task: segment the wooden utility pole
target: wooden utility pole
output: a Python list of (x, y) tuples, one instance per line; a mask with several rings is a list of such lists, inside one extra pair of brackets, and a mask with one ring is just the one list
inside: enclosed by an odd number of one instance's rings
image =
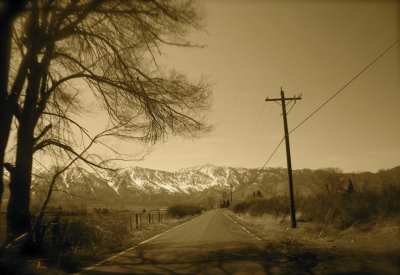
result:
[(282, 109), (282, 113), (284, 125), (285, 139), (286, 146), (287, 162), (288, 173), (289, 183), (290, 205), (291, 221), (291, 225), (292, 229), (297, 227), (296, 217), (296, 213), (294, 197), (293, 184), (292, 170), (291, 161), (290, 145), (289, 140), (289, 136), (287, 119), (286, 106), (286, 101), (291, 101), (302, 100), (301, 96), (299, 97), (285, 98), (284, 92), (281, 87), (281, 98), (277, 98), (269, 99), (268, 97), (264, 100), (267, 101), (272, 101), (277, 102), (281, 101)]
[(230, 190), (231, 204), (233, 201), (233, 193), (232, 189), (233, 187), (231, 183), (230, 185)]

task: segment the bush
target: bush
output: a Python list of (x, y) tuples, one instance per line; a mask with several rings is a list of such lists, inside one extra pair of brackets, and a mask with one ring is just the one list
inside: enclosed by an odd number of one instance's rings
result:
[(236, 213), (247, 213), (254, 216), (260, 216), (264, 214), (270, 214), (280, 216), (289, 214), (290, 209), (289, 208), (289, 199), (283, 196), (274, 197), (269, 199), (263, 199), (259, 200), (242, 202), (234, 205), (233, 210)]
[(189, 205), (185, 205), (181, 204), (179, 205), (174, 205), (168, 208), (168, 214), (170, 217), (177, 218), (182, 218), (186, 216), (191, 216), (201, 214), (204, 209), (204, 208), (197, 206)]
[[(329, 224), (341, 229), (347, 228), (355, 224), (364, 224), (373, 223), (381, 218), (388, 218), (400, 215), (400, 186), (390, 185), (379, 191), (367, 190), (363, 191), (341, 192), (330, 194), (323, 192), (308, 197), (296, 198), (296, 205), (297, 209), (301, 214), (303, 219), (324, 224)], [(277, 216), (289, 215), (289, 198), (280, 196), (268, 199), (253, 201), (248, 201), (236, 204), (232, 210), (237, 213), (247, 213), (254, 216), (259, 216), (265, 214), (269, 214)]]
[(86, 214), (78, 216), (73, 216), (69, 215), (65, 216), (61, 214), (49, 218), (46, 222), (45, 234), (43, 246), (48, 251), (55, 254), (62, 254), (79, 251), (86, 252), (96, 251), (96, 253), (101, 253), (105, 251), (116, 250), (127, 247), (131, 244), (131, 234), (129, 229), (121, 214), (116, 213), (112, 215), (106, 214)]
[(72, 273), (79, 271), (80, 262), (84, 259), (92, 259), (102, 254), (127, 248), (133, 244), (132, 234), (128, 227), (128, 223), (126, 219), (126, 214), (118, 213), (112, 213), (102, 210), (95, 213), (84, 213), (77, 215), (74, 213), (57, 211), (59, 212), (48, 213), (43, 223), (34, 235), (32, 241), (27, 248), (27, 252), (36, 257), (42, 257), (46, 259), (47, 264), (57, 266), (67, 272)]
[(360, 224), (373, 223), (380, 218), (389, 218), (400, 214), (400, 202), (398, 198), (400, 197), (400, 187), (396, 186), (390, 186), (379, 192), (377, 191), (368, 190), (361, 192), (344, 193), (333, 196), (322, 194), (316, 195), (312, 197), (304, 199), (302, 204), (299, 209), (310, 219), (315, 221), (333, 225), (342, 229), (349, 227), (355, 224)]
[(64, 245), (82, 249), (95, 250), (115, 250), (127, 246), (131, 241), (129, 228), (123, 220), (118, 217), (107, 215), (88, 215), (87, 217), (68, 220), (61, 223), (60, 229), (62, 237), (63, 237)]

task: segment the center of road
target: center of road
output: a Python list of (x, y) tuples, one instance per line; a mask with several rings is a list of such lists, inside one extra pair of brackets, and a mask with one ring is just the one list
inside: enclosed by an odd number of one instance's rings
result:
[(218, 209), (205, 213), (187, 222), (158, 235), (124, 251), (83, 270), (80, 274), (215, 274), (238, 273), (264, 274), (263, 259), (265, 255), (261, 248), (262, 244), (259, 238)]

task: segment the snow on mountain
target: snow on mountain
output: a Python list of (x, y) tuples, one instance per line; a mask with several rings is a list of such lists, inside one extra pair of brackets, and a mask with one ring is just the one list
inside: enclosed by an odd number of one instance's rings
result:
[[(154, 196), (160, 199), (169, 201), (176, 198), (185, 199), (193, 198), (194, 195), (198, 201), (202, 199), (203, 193), (213, 197), (219, 196), (221, 192), (229, 189), (232, 184), (236, 189), (240, 184), (244, 173), (249, 170), (238, 171), (236, 168), (221, 167), (208, 164), (200, 166), (184, 169), (175, 172), (171, 172), (138, 167), (125, 168), (113, 173), (106, 171), (102, 171), (90, 172), (81, 168), (72, 168), (62, 174), (56, 182), (54, 196), (56, 201), (61, 201), (64, 199), (81, 198), (106, 201), (110, 203), (114, 201), (125, 201), (128, 203), (142, 201), (150, 202), (154, 200)], [(33, 199), (41, 199), (47, 191), (52, 172), (42, 172), (40, 177), (33, 179)]]
[[(61, 175), (56, 182), (52, 197), (54, 202), (59, 203), (63, 202), (83, 205), (88, 203), (100, 205), (126, 205), (130, 204), (145, 205), (169, 205), (173, 203), (205, 203), (212, 201), (219, 202), (224, 194), (230, 192), (231, 185), (234, 192), (233, 196), (236, 201), (249, 198), (256, 192), (260, 191), (265, 198), (288, 194), (287, 170), (282, 168), (254, 169), (224, 167), (208, 164), (200, 166), (187, 168), (172, 172), (136, 167), (125, 168), (114, 172), (91, 172), (84, 169), (72, 168)], [(346, 178), (351, 176), (355, 185), (358, 178), (363, 187), (369, 185), (367, 181), (371, 176), (342, 174), (326, 170), (314, 170), (305, 169), (293, 171), (295, 193), (303, 195), (313, 194), (330, 179), (342, 184)], [(32, 179), (32, 199), (41, 201), (47, 193), (50, 180), (54, 171), (43, 171)]]
[(185, 169), (175, 172), (170, 172), (143, 168), (139, 167), (127, 168), (118, 172), (116, 178), (116, 183), (133, 189), (138, 192), (151, 193), (180, 193), (189, 194), (193, 192), (199, 192), (211, 187), (226, 186), (225, 174), (221, 174), (219, 167), (207, 165), (193, 168)]
[[(195, 192), (200, 192), (210, 188), (223, 189), (231, 185), (239, 185), (239, 176), (246, 171), (239, 172), (233, 168), (221, 167), (210, 164), (183, 169), (176, 172), (170, 172), (137, 167), (125, 169), (119, 172), (120, 182), (124, 177), (126, 182), (129, 182), (138, 189), (149, 193), (154, 192), (181, 193), (189, 194)], [(126, 176), (128, 170), (130, 175), (129, 180)]]

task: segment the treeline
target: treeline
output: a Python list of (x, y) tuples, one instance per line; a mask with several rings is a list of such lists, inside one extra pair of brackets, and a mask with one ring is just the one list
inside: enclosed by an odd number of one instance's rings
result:
[[(324, 190), (316, 193), (310, 196), (297, 196), (295, 200), (297, 211), (297, 215), (300, 221), (309, 221), (332, 225), (337, 228), (344, 229), (356, 224), (362, 224), (373, 223), (382, 218), (394, 218), (400, 216), (400, 185), (388, 185), (380, 190), (355, 190), (351, 181), (345, 190), (338, 189), (334, 192)], [(288, 196), (276, 196), (268, 199), (250, 200), (233, 205), (233, 211), (237, 213), (247, 213), (254, 216), (258, 216), (266, 214), (282, 217), (289, 215), (290, 213)]]
[(193, 205), (181, 204), (177, 204), (179, 205), (174, 205), (168, 208), (168, 216), (169, 216), (173, 218), (182, 218), (186, 216), (191, 216), (201, 214), (205, 209), (202, 207)]

